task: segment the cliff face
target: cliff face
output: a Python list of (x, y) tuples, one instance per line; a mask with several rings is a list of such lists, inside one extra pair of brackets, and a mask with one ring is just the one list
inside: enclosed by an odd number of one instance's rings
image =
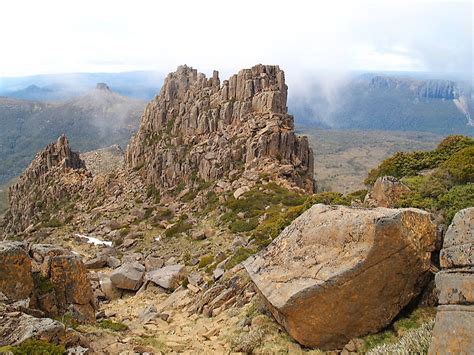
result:
[(140, 170), (147, 182), (160, 189), (169, 189), (197, 178), (207, 181), (219, 179), (231, 175), (251, 171), (268, 174), (288, 181), (290, 185), (301, 188), (309, 192), (314, 191), (313, 170), (313, 155), (306, 137), (297, 137), (294, 132), (293, 117), (287, 113), (287, 87), (285, 83), (284, 72), (277, 66), (257, 65), (250, 69), (245, 69), (221, 83), (217, 72), (210, 78), (187, 66), (180, 66), (177, 71), (168, 75), (159, 95), (148, 104), (142, 117), (140, 129), (131, 140), (126, 153), (126, 164), (135, 170)]
[(396, 89), (409, 90), (419, 97), (452, 100), (460, 97), (460, 89), (456, 82), (448, 80), (430, 80), (422, 81), (406, 78), (407, 79), (383, 76), (376, 76), (370, 80), (370, 87), (377, 89)]
[(90, 175), (85, 169), (85, 163), (80, 159), (79, 154), (71, 150), (67, 139), (62, 135), (56, 142), (49, 145), (42, 151), (38, 153), (30, 165), (23, 173), (15, 184), (11, 186), (9, 190), (10, 217), (7, 230), (14, 233), (22, 231), (30, 225), (41, 220), (41, 212), (52, 207), (64, 198), (70, 196), (81, 189), (83, 181)]

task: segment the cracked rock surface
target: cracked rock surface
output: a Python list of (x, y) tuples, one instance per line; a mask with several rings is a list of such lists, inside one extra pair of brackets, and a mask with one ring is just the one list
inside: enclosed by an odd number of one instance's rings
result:
[(427, 279), (431, 252), (434, 248), (436, 231), (429, 214), (417, 209), (389, 209), (385, 208), (365, 209), (340, 206), (329, 206), (318, 204), (306, 211), (279, 235), (267, 249), (248, 259), (244, 264), (247, 271), (258, 289), (265, 298), (271, 311), (275, 317), (300, 344), (327, 349), (342, 348), (350, 339), (378, 331), (389, 324), (398, 313), (419, 293)]

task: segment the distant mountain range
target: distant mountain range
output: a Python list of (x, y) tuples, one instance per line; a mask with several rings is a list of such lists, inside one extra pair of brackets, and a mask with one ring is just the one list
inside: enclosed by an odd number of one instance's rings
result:
[[(147, 102), (158, 94), (164, 79), (160, 72), (141, 71), (118, 73), (90, 73), (47, 75), (13, 78), (0, 78), (0, 140), (0, 184), (16, 176), (28, 165), (36, 152), (63, 133), (67, 134), (75, 150), (86, 151), (118, 144), (125, 147), (132, 133), (139, 126), (139, 118)], [(288, 102), (289, 110), (295, 117), (295, 125), (301, 129), (328, 128), (340, 129), (431, 132), (443, 135), (456, 133), (474, 135), (472, 86), (457, 78), (435, 80), (429, 74), (409, 73), (400, 74), (388, 73), (356, 73), (341, 83), (330, 79), (305, 78), (305, 87), (303, 91), (290, 84)], [(108, 82), (96, 86), (96, 82)]]
[[(12, 98), (0, 97), (0, 124), (2, 128), (0, 132), (0, 184), (16, 176), (30, 163), (36, 152), (52, 141), (56, 140), (59, 135), (65, 134), (69, 137), (75, 149), (81, 151), (87, 151), (116, 144), (125, 147), (133, 131), (137, 129), (140, 117), (146, 102), (120, 95), (110, 90), (106, 84), (98, 84), (96, 88), (80, 96), (62, 101), (52, 102), (46, 102), (23, 100)], [(27, 91), (38, 92), (37, 88)]]
[(331, 91), (325, 90), (326, 83), (322, 81), (314, 81), (304, 94), (289, 96), (289, 109), (297, 118), (297, 122), (301, 125), (312, 127), (346, 129), (372, 130), (419, 131), (443, 134), (451, 134), (456, 133), (474, 135), (474, 103), (472, 95), (472, 89), (469, 84), (461, 81), (445, 80), (421, 79), (410, 77), (402, 77), (364, 74), (350, 79), (339, 85), (331, 88)]
[(113, 91), (122, 95), (138, 99), (149, 100), (155, 96), (163, 83), (164, 77), (162, 73), (154, 71), (136, 71), (134, 72), (112, 73), (81, 73), (61, 74), (41, 75), (21, 77), (6, 77), (0, 78), (0, 96), (27, 100), (48, 101), (63, 100), (82, 95), (87, 92), (93, 89), (98, 82), (104, 82), (108, 84)]

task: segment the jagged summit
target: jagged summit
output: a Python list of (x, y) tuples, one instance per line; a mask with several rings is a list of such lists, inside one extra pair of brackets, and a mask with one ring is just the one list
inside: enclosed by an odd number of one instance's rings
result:
[(95, 90), (96, 88), (96, 90), (107, 91), (111, 91), (110, 87), (105, 83), (97, 83)]
[(237, 176), (246, 171), (271, 174), (275, 179), (284, 180), (290, 185), (310, 192), (314, 191), (313, 172), (313, 156), (306, 137), (297, 137), (294, 132), (293, 117), (287, 114), (287, 88), (283, 71), (277, 66), (259, 64), (249, 69), (244, 69), (221, 83), (218, 72), (214, 71), (211, 78), (186, 65), (178, 67), (177, 71), (168, 75), (159, 95), (148, 104), (142, 117), (140, 129), (131, 140), (126, 153), (126, 161), (129, 167), (141, 170), (148, 183), (160, 188), (172, 188), (181, 183), (187, 183), (194, 177), (209, 181), (223, 178), (230, 175)]
[(28, 227), (32, 221), (37, 221), (40, 217), (39, 212), (47, 207), (55, 204), (65, 196), (70, 196), (72, 191), (76, 191), (82, 186), (81, 182), (84, 176), (90, 175), (85, 169), (86, 167), (84, 161), (80, 157), (78, 153), (72, 151), (66, 138), (63, 134), (57, 141), (48, 145), (43, 151), (39, 152), (26, 170), (22, 173), (17, 182), (9, 188), (9, 199), (11, 220), (7, 229), (14, 232), (21, 231)]

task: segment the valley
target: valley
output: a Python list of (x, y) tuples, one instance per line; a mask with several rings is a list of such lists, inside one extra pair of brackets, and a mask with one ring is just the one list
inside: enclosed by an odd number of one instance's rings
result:
[(326, 191), (335, 191), (343, 193), (349, 193), (366, 188), (363, 182), (369, 171), (380, 164), (384, 160), (398, 151), (432, 150), (443, 137), (437, 134), (422, 132), (377, 131), (343, 130), (310, 128), (306, 126), (297, 126), (297, 133), (307, 135), (314, 154), (314, 170), (319, 192)]

